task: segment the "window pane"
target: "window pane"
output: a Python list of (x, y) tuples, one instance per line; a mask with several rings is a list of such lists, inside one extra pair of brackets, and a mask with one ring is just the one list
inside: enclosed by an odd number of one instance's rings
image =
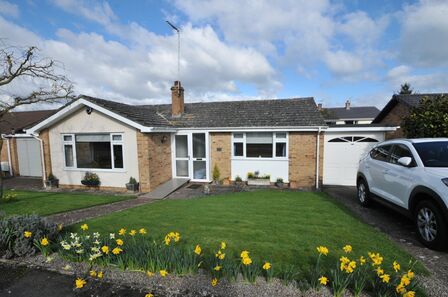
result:
[(276, 157), (286, 157), (286, 143), (276, 143)]
[(409, 157), (413, 158), (413, 156), (410, 150), (404, 145), (399, 144), (397, 145), (396, 145), (392, 153), (391, 152), (390, 162), (394, 164), (398, 164), (398, 159), (402, 158), (403, 157)]
[(79, 134), (81, 135), (76, 135), (76, 142), (109, 142), (110, 144), (110, 134)]
[(68, 167), (72, 167), (74, 166), (73, 151), (73, 146), (71, 145), (64, 145), (65, 157), (65, 166)]
[(392, 145), (385, 145), (376, 148), (371, 151), (370, 155), (373, 159), (381, 161), (388, 161), (390, 153), (390, 148), (391, 150)]
[(187, 135), (176, 135), (175, 137), (176, 153), (176, 157), (184, 158), (188, 157), (188, 150)]
[(111, 169), (112, 167), (111, 150), (110, 146), (110, 142), (76, 142), (77, 162), (78, 168), (88, 168)]
[(279, 139), (286, 139), (286, 133), (282, 132), (283, 133), (276, 133), (276, 138)]
[(64, 141), (72, 141), (72, 135), (64, 135), (63, 138)]
[(206, 179), (206, 161), (193, 161), (193, 175), (194, 179)]
[(176, 160), (176, 176), (181, 177), (187, 177), (189, 176), (188, 169), (188, 160)]
[(234, 133), (233, 135), (234, 139), (243, 139), (244, 138), (244, 134), (242, 133)]
[(246, 156), (249, 157), (255, 157), (272, 158), (273, 156), (272, 148), (272, 144), (256, 144), (248, 143), (246, 146)]
[(205, 133), (193, 133), (193, 157), (196, 158), (205, 158), (206, 154), (205, 149), (206, 149), (205, 140)]
[(113, 145), (114, 159), (114, 164), (115, 168), (124, 168), (123, 165), (123, 152), (122, 145)]
[(122, 141), (122, 135), (112, 135), (112, 140), (115, 141)]
[(246, 142), (252, 144), (272, 144), (273, 140), (272, 141), (273, 136), (272, 133), (268, 132), (256, 132), (252, 133), (246, 133)]
[(234, 143), (234, 156), (243, 156), (243, 143)]

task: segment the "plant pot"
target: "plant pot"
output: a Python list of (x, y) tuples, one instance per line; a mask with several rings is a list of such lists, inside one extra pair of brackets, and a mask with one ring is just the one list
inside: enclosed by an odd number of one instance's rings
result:
[(54, 188), (58, 188), (59, 186), (59, 180), (57, 179), (53, 179), (51, 180), (47, 180), (46, 183), (47, 188), (53, 189)]
[(82, 180), (81, 183), (86, 186), (91, 187), (98, 187), (100, 185), (100, 181), (94, 181), (86, 180)]
[(247, 182), (248, 185), (259, 186), (269, 186), (270, 184), (270, 179), (260, 179), (262, 178), (255, 179), (251, 179), (249, 178)]
[(130, 191), (137, 192), (139, 189), (139, 183), (126, 183), (126, 187), (128, 191)]
[(276, 186), (280, 188), (283, 188), (284, 187), (284, 183), (282, 182), (276, 182)]

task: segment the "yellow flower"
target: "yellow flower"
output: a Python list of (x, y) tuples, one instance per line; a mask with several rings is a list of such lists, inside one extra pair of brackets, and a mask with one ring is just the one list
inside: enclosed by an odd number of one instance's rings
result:
[(202, 251), (201, 247), (198, 245), (197, 244), (194, 250), (194, 253), (198, 255), (200, 255)]
[(103, 271), (99, 271), (101, 272), (98, 272), (97, 277), (100, 279), (102, 279), (104, 275)]
[(252, 261), (250, 257), (246, 257), (242, 258), (242, 263), (247, 266), (248, 265), (252, 264)]
[(384, 274), (384, 270), (380, 267), (378, 267), (374, 270), (376, 271), (378, 276), (380, 276)]
[(121, 228), (118, 232), (118, 234), (122, 236), (126, 234), (126, 229), (125, 228)]
[(146, 273), (148, 277), (150, 277), (154, 276), (154, 273), (150, 271), (147, 271)]
[(414, 278), (415, 274), (415, 273), (410, 270), (407, 272), (407, 276), (410, 280)]
[(26, 238), (30, 238), (32, 236), (32, 232), (28, 231), (24, 231), (24, 237)]
[(223, 242), (225, 241), (221, 242), (221, 248), (222, 250), (226, 249), (226, 245), (227, 246), (225, 242)]
[(396, 261), (394, 261), (393, 264), (393, 269), (396, 271), (394, 272), (398, 272), (401, 268), (400, 264)]
[(215, 254), (216, 258), (217, 258), (221, 260), (224, 260), (225, 256), (225, 253), (221, 253), (223, 252), (220, 250)]
[(84, 231), (88, 230), (88, 228), (89, 228), (87, 224), (83, 224), (82, 226), (81, 224), (81, 229)]
[(323, 255), (327, 256), (329, 252), (328, 248), (324, 246), (318, 246), (317, 249), (318, 253)]
[(240, 257), (242, 258), (249, 257), (249, 252), (245, 250), (241, 252)]
[(271, 268), (271, 264), (269, 262), (265, 262), (263, 266), (261, 267), (265, 270), (269, 270)]
[(166, 237), (165, 236), (164, 243), (165, 241), (165, 245), (169, 245), (171, 241), (171, 239)]
[(222, 267), (218, 265), (214, 267), (215, 272), (216, 271), (220, 271)]
[(328, 281), (328, 278), (324, 276), (322, 276), (318, 279), (320, 283), (320, 284), (325, 285), (327, 285)]
[(109, 247), (107, 246), (102, 246), (102, 248), (101, 249), (104, 254), (108, 254), (109, 252)]
[(164, 241), (166, 245), (169, 245), (171, 242), (171, 240), (175, 240), (173, 241), (178, 242), (180, 239), (180, 233), (176, 232), (169, 232), (165, 237)]
[(89, 273), (91, 277), (96, 277), (97, 276), (97, 272), (93, 270), (92, 269)]
[(362, 255), (359, 259), (360, 265), (364, 265), (366, 262), (366, 260)]
[(63, 228), (63, 224), (58, 224), (57, 229), (59, 231), (61, 231)]
[(214, 288), (218, 283), (218, 279), (217, 278), (213, 278), (211, 281), (211, 284)]
[(50, 243), (49, 242), (48, 238), (44, 237), (45, 238), (42, 238), (40, 243), (41, 243), (42, 246), (46, 246)]
[(380, 277), (384, 283), (389, 283), (390, 279), (390, 275), (388, 274), (384, 274), (380, 276)]
[(343, 256), (340, 258), (340, 261), (341, 263), (346, 264), (350, 262), (350, 261), (347, 257)]
[(403, 297), (415, 297), (415, 292), (413, 291), (409, 291), (404, 294), (403, 293)]
[(383, 257), (378, 253), (374, 254), (376, 253), (371, 253), (369, 252), (368, 254), (371, 260), (373, 265), (376, 266), (377, 266), (381, 265), (383, 261)]
[(131, 230), (129, 234), (129, 235), (134, 236), (138, 233), (137, 232), (136, 230)]
[(75, 286), (78, 290), (79, 289), (83, 288), (86, 283), (86, 281), (85, 280), (81, 278), (77, 278), (75, 282)]
[(159, 273), (162, 277), (166, 277), (168, 274), (169, 273), (165, 270), (160, 270)]
[(117, 245), (122, 246), (124, 242), (123, 241), (122, 239), (117, 239), (116, 241)]
[(406, 292), (406, 290), (403, 284), (404, 283), (399, 283), (401, 284), (397, 285), (396, 290), (397, 293), (402, 294)]
[(123, 250), (121, 248), (117, 247), (115, 247), (112, 251), (113, 254), (116, 255), (120, 254)]
[(154, 297), (154, 295), (150, 293), (148, 293), (144, 296), (147, 297)]
[(139, 233), (143, 235), (147, 234), (147, 232), (145, 228), (141, 228), (140, 230), (139, 228)]
[(401, 284), (405, 285), (403, 286), (408, 286), (410, 283), (410, 279), (407, 275), (403, 275), (405, 276), (402, 276), (401, 280)]
[(347, 253), (348, 253), (352, 252), (352, 246), (350, 245), (345, 245), (343, 248), (344, 252)]

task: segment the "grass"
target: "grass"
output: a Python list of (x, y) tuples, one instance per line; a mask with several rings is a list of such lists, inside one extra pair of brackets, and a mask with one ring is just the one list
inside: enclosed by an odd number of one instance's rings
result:
[[(13, 191), (17, 196), (17, 200), (8, 203), (0, 202), (0, 212), (4, 212), (8, 215), (21, 214), (30, 214), (47, 215), (85, 208), (92, 206), (110, 203), (133, 198), (133, 196), (115, 195), (99, 195), (83, 193), (50, 192), (27, 191)], [(7, 193), (11, 193), (12, 191), (8, 191)]]
[(385, 261), (389, 266), (393, 260), (398, 260), (404, 267), (412, 257), (398, 247), (383, 234), (353, 216), (349, 212), (322, 193), (297, 192), (259, 191), (257, 192), (246, 192), (187, 200), (165, 200), (86, 221), (89, 226), (89, 230), (103, 232), (116, 232), (121, 228), (147, 228), (150, 235), (161, 238), (170, 231), (177, 231), (181, 233), (182, 239), (191, 245), (199, 244), (205, 248), (216, 250), (220, 241), (226, 241), (230, 250), (237, 252), (245, 249), (250, 251), (252, 256), (261, 260), (269, 260), (275, 264), (286, 265), (293, 264), (305, 269), (315, 261), (316, 246), (324, 245), (330, 248), (331, 259), (325, 260), (333, 265), (342, 253), (342, 247), (347, 244), (352, 244), (354, 251), (349, 257), (366, 255), (369, 250), (379, 252), (385, 257)]

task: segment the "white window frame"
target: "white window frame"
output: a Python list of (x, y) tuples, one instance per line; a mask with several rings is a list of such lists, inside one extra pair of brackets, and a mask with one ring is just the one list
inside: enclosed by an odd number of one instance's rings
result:
[[(273, 149), (272, 147), (273, 156), (269, 158), (270, 157), (247, 157), (246, 150), (246, 133), (252, 133), (250, 132), (232, 132), (232, 143), (231, 147), (232, 153), (232, 159), (236, 159), (265, 160), (287, 160), (289, 151), (289, 133), (285, 131), (278, 131), (274, 132), (266, 131), (259, 131), (262, 132), (267, 132), (272, 133), (273, 140), (272, 143)], [(282, 157), (276, 157), (276, 143), (286, 143), (286, 156)], [(243, 143), (243, 156), (235, 156), (234, 147), (234, 143)], [(277, 138), (277, 133), (285, 133), (287, 138)], [(243, 134), (243, 138), (235, 138), (235, 134)]]
[[(108, 133), (98, 132), (96, 133), (65, 133), (61, 134), (62, 142), (62, 147), (64, 166), (64, 170), (71, 171), (85, 171), (108, 172), (126, 172), (125, 156), (124, 133)], [(104, 168), (78, 168), (77, 163), (76, 139), (76, 135), (81, 135), (83, 134), (109, 134), (110, 140), (110, 144), (112, 168), (108, 169)], [(115, 158), (113, 148), (114, 145), (122, 145), (123, 168), (115, 168)], [(73, 149), (73, 167), (66, 166), (65, 151), (65, 145), (72, 145)], [(121, 136), (121, 140), (113, 140), (113, 136), (117, 136), (117, 135)], [(71, 136), (71, 141), (64, 140), (64, 136)]]

